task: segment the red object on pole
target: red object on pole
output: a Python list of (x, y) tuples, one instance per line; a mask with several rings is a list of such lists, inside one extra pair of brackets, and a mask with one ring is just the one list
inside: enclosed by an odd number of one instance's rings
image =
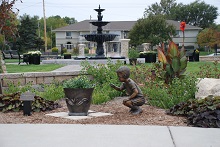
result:
[(183, 20), (180, 24), (180, 30), (182, 30), (184, 32), (186, 24)]

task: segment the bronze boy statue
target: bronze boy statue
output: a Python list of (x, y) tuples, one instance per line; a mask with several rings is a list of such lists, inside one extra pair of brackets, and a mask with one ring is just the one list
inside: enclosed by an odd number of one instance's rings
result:
[(109, 85), (116, 90), (121, 91), (126, 90), (126, 91), (129, 96), (129, 98), (124, 100), (123, 103), (126, 106), (130, 108), (130, 113), (135, 114), (139, 114), (143, 111), (142, 110), (139, 106), (141, 106), (145, 103), (145, 99), (141, 90), (137, 84), (131, 79), (129, 78), (130, 74), (130, 69), (126, 66), (121, 66), (116, 72), (118, 76), (120, 82), (122, 82), (121, 86), (119, 87), (118, 87), (113, 84)]

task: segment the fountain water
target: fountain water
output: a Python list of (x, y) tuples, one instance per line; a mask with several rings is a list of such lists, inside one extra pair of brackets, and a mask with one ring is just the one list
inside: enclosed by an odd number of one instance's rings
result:
[(96, 58), (105, 58), (104, 51), (103, 43), (107, 41), (111, 41), (115, 39), (116, 36), (119, 36), (116, 34), (103, 34), (103, 32), (101, 31), (103, 31), (102, 27), (108, 24), (110, 22), (104, 21), (102, 21), (103, 16), (102, 16), (101, 12), (105, 10), (106, 9), (101, 9), (99, 4), (99, 8), (97, 9), (93, 9), (98, 13), (97, 18), (98, 16), (98, 21), (89, 22), (93, 25), (96, 26), (97, 26), (97, 33), (95, 34), (87, 34), (81, 35), (88, 41), (96, 42), (97, 44), (96, 54)]

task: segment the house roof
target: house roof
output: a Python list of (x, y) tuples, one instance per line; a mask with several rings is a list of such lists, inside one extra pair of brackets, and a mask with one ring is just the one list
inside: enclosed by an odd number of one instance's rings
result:
[[(180, 30), (180, 22), (172, 20), (166, 20), (168, 24), (170, 24), (175, 25), (173, 26), (177, 29), (175, 30)], [(186, 24), (185, 30), (201, 30), (202, 28), (195, 26)]]
[[(53, 30), (54, 32), (67, 31), (85, 31), (96, 30), (97, 27), (92, 25), (90, 22), (92, 21), (90, 20), (86, 20), (73, 24)], [(130, 29), (134, 26), (137, 21), (109, 21), (109, 23), (105, 26), (101, 27), (103, 28), (103, 30), (113, 31), (122, 30), (126, 31), (130, 31)], [(171, 24), (175, 26), (176, 30), (180, 30), (180, 22), (172, 20), (167, 20), (167, 23)], [(202, 28), (186, 24), (186, 26), (185, 30), (198, 30), (202, 29)], [(94, 19), (93, 21), (95, 21)]]

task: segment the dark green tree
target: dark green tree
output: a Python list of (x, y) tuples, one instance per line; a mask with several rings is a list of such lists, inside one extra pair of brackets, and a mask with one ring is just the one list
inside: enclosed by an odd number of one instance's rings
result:
[(191, 25), (198, 26), (203, 28), (207, 28), (211, 26), (214, 22), (215, 19), (217, 19), (218, 13), (218, 7), (213, 6), (205, 3), (204, 1), (200, 2), (201, 1), (197, 0), (196, 1), (191, 3), (187, 5), (181, 5), (183, 6), (178, 8), (180, 9), (175, 9), (177, 10), (172, 13), (175, 14), (174, 20), (179, 20), (177, 21), (185, 20), (186, 23)]
[(167, 23), (165, 17), (161, 15), (151, 15), (147, 18), (141, 19), (140, 18), (134, 26), (129, 33), (129, 38), (131, 39), (130, 44), (134, 46), (141, 45), (139, 44), (146, 43), (151, 43), (152, 46), (157, 45), (160, 43), (165, 42), (169, 40), (171, 40), (170, 34), (175, 34), (175, 27)]
[[(47, 46), (52, 48), (53, 47), (54, 47), (56, 43), (55, 42), (55, 33), (51, 30), (65, 26), (69, 25), (67, 24), (69, 23), (66, 23), (65, 19), (60, 17), (61, 16), (57, 15), (55, 16), (51, 16), (46, 19), (46, 29), (48, 41), (46, 42), (48, 43)], [(44, 20), (42, 17), (39, 21), (39, 29), (41, 30), (38, 30), (38, 34), (40, 34), (41, 38), (44, 38)]]
[(74, 19), (76, 18), (65, 17), (63, 18), (66, 23), (70, 25), (71, 24), (77, 23), (78, 22)]
[(22, 17), (21, 15), (20, 20), (20, 26), (19, 24), (18, 29), (19, 37), (17, 39), (17, 45), (18, 45), (20, 50), (25, 51), (38, 49), (42, 46), (43, 40), (39, 37), (37, 33), (38, 27), (38, 16), (30, 17), (29, 15), (25, 15)]
[(150, 15), (166, 15), (164, 16), (169, 17), (173, 8), (175, 8), (177, 5), (176, 0), (161, 0), (160, 3), (157, 3), (157, 2), (151, 5), (152, 6), (147, 6), (149, 7), (145, 9), (144, 16), (147, 17)]
[(212, 25), (217, 17), (218, 15), (218, 7), (213, 6), (205, 3), (204, 1), (196, 0), (190, 4), (184, 5), (181, 3), (177, 4), (175, 1), (177, 0), (160, 0), (162, 1), (158, 4), (159, 3), (155, 3), (150, 6), (146, 9), (145, 8), (144, 16), (146, 17), (150, 15), (156, 15), (160, 14), (165, 16), (168, 19), (170, 19), (178, 21), (184, 21), (188, 24), (195, 26), (200, 26), (198, 27), (206, 28)]

